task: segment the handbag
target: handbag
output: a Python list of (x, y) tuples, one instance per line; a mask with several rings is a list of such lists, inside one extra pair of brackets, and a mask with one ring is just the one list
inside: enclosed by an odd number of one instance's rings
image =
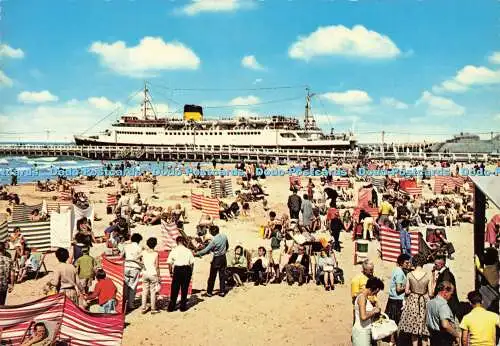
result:
[(323, 271), (326, 272), (333, 272), (334, 267), (331, 265), (324, 265), (323, 267)]
[(381, 317), (376, 321), (372, 323), (371, 328), (372, 340), (380, 340), (385, 338), (391, 335), (397, 331), (398, 327), (396, 323), (388, 317), (385, 313), (381, 313)]

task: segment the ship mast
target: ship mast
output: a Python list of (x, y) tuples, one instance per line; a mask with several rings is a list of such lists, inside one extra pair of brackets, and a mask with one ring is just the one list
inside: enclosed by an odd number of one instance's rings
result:
[(304, 127), (306, 131), (316, 129), (316, 123), (314, 118), (310, 112), (311, 104), (311, 98), (316, 95), (315, 94), (310, 92), (310, 88), (306, 88), (306, 93), (307, 91), (306, 98), (305, 114), (304, 123)]
[(149, 90), (146, 83), (144, 83), (143, 98), (142, 106), (143, 116), (144, 120), (148, 120), (148, 110), (153, 110), (153, 115), (155, 120), (157, 120), (157, 117), (152, 106), (149, 96)]

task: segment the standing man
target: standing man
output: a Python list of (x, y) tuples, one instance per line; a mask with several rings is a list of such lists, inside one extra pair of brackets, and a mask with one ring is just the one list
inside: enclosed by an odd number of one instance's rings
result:
[(496, 328), (500, 326), (500, 319), (498, 314), (486, 310), (482, 305), (482, 294), (478, 291), (473, 291), (468, 294), (468, 299), (473, 309), (469, 314), (465, 315), (459, 327), (462, 329), (462, 346), (472, 346), (495, 345), (496, 341)]
[(448, 301), (449, 306), (455, 317), (456, 317), (460, 320), (462, 316), (460, 313), (460, 304), (457, 293), (456, 288), (456, 281), (454, 275), (446, 265), (446, 256), (437, 256), (435, 261), (434, 268), (432, 272), (434, 281), (434, 296), (438, 296), (438, 290), (439, 284), (445, 281), (450, 282), (454, 288), (452, 296)]
[(313, 213), (313, 206), (309, 198), (308, 194), (304, 194), (302, 203), (301, 208), (303, 225), (307, 227), (310, 227), (312, 219)]
[(301, 209), (302, 202), (301, 198), (297, 194), (297, 189), (293, 187), (293, 194), (289, 196), (287, 205), (289, 210), (290, 215), (290, 219), (294, 219), (298, 220)]
[(443, 281), (435, 288), (438, 292), (437, 296), (427, 303), (427, 324), (430, 334), (430, 346), (453, 346), (454, 343), (460, 343), (460, 335), (454, 324), (454, 317), (453, 313), (448, 305), (448, 302), (452, 297), (455, 290), (453, 284), (447, 281)]
[(12, 292), (13, 286), (15, 279), (14, 271), (13, 271), (11, 258), (7, 256), (5, 247), (5, 243), (1, 242), (0, 245), (0, 306), (5, 305), (7, 294), (8, 292)]
[(213, 290), (217, 273), (219, 274), (220, 285), (219, 296), (224, 297), (226, 293), (225, 288), (225, 271), (227, 266), (226, 253), (229, 247), (228, 239), (226, 235), (219, 233), (219, 227), (214, 225), (210, 227), (209, 231), (213, 238), (205, 248), (194, 255), (197, 257), (201, 257), (210, 252), (213, 252), (213, 257), (210, 268), (210, 272), (207, 285), (207, 291), (206, 296), (210, 297), (213, 296)]
[(180, 311), (183, 312), (187, 310), (187, 298), (189, 286), (192, 275), (194, 263), (194, 257), (191, 251), (186, 248), (186, 239), (181, 236), (176, 238), (177, 246), (171, 251), (168, 257), (167, 263), (172, 280), (170, 300), (167, 310), (170, 312), (174, 311), (176, 306), (179, 290), (179, 288), (181, 292)]

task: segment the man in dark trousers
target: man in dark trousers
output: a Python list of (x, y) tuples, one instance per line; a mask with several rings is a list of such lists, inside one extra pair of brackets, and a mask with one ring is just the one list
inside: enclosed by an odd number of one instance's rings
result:
[(300, 214), (302, 203), (301, 197), (297, 195), (297, 189), (295, 188), (294, 187), (292, 195), (289, 196), (287, 205), (289, 209), (290, 217), (290, 219), (294, 219), (298, 220)]
[(305, 283), (309, 274), (309, 266), (310, 260), (308, 255), (306, 254), (304, 245), (300, 245), (297, 253), (293, 253), (290, 257), (288, 263), (285, 267), (286, 274), (287, 278), (287, 282), (289, 285), (293, 285), (296, 276), (298, 280), (299, 286)]
[(192, 276), (194, 261), (194, 256), (190, 250), (186, 248), (186, 239), (180, 235), (176, 240), (177, 246), (171, 250), (168, 258), (167, 263), (172, 279), (170, 301), (167, 310), (170, 312), (174, 311), (176, 306), (179, 290), (181, 291), (180, 311), (187, 311), (187, 298), (189, 286)]
[(448, 304), (455, 317), (457, 317), (460, 321), (463, 316), (461, 310), (460, 304), (457, 293), (456, 285), (456, 281), (454, 276), (446, 265), (446, 256), (438, 256), (435, 261), (434, 268), (432, 272), (435, 277), (436, 282), (434, 294), (434, 298), (439, 293), (438, 288), (439, 284), (445, 281), (451, 283), (455, 287), (453, 294), (449, 300), (448, 299)]
[(226, 293), (225, 286), (225, 271), (227, 266), (226, 253), (229, 247), (228, 239), (226, 235), (219, 233), (219, 227), (214, 225), (210, 227), (209, 231), (213, 238), (205, 248), (194, 255), (198, 257), (201, 257), (210, 252), (213, 252), (213, 259), (211, 263), (209, 276), (207, 286), (207, 291), (206, 296), (210, 297), (213, 296), (213, 291), (217, 274), (219, 274), (220, 285), (219, 296), (224, 297)]

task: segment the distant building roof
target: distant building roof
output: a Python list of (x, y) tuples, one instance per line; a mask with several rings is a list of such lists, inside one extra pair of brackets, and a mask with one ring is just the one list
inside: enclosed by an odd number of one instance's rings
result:
[(500, 188), (498, 187), (500, 183), (500, 176), (475, 176), (470, 178), (473, 182), (486, 196), (486, 197), (496, 205), (496, 207), (500, 209)]

